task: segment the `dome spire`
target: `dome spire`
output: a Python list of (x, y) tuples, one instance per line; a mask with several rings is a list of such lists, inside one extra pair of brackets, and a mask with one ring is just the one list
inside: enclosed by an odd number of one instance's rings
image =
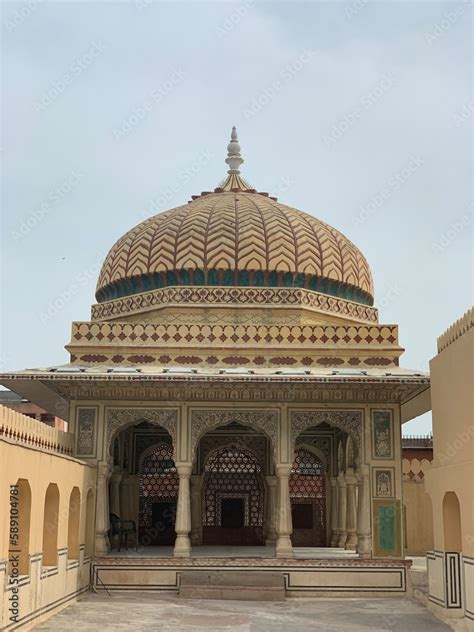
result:
[(229, 167), (228, 174), (240, 174), (240, 166), (244, 161), (241, 156), (240, 152), (241, 148), (238, 140), (237, 131), (235, 126), (232, 126), (231, 139), (227, 147), (228, 154), (225, 161)]

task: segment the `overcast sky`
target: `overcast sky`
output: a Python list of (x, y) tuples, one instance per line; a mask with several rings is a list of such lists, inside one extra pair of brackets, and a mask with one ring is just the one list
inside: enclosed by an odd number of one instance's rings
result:
[[(241, 172), (257, 189), (277, 193), (280, 201), (310, 213), (341, 230), (363, 251), (372, 269), (381, 323), (399, 323), (400, 342), (406, 349), (401, 366), (425, 370), (436, 351), (436, 338), (472, 304), (472, 110), (472, 5), (454, 2), (246, 2), (239, 4), (224, 2), (34, 2), (3, 3), (3, 155), (2, 370), (46, 366), (69, 361), (64, 346), (69, 340), (71, 321), (89, 319), (100, 264), (109, 248), (124, 232), (154, 213), (185, 203), (191, 195), (214, 188), (226, 174), (225, 155), (232, 124), (237, 126), (245, 162)], [(426, 433), (431, 427), (426, 415), (404, 427), (407, 433)]]

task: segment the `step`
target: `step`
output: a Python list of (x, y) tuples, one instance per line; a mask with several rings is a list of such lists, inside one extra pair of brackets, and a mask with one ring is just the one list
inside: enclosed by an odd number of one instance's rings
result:
[(185, 571), (181, 573), (180, 580), (179, 596), (185, 598), (271, 601), (280, 601), (285, 599), (285, 590), (284, 577), (282, 573), (274, 572), (230, 571)]

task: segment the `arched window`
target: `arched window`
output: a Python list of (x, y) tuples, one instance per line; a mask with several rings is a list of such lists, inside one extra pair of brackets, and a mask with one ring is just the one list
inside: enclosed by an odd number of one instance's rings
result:
[(71, 493), (69, 503), (68, 530), (68, 559), (79, 559), (79, 541), (80, 519), (80, 492), (78, 487), (74, 487)]
[(173, 449), (171, 445), (161, 443), (143, 458), (140, 468), (139, 490), (140, 494), (139, 501), (139, 534), (141, 543), (145, 545), (170, 545), (174, 543), (175, 537), (175, 518), (179, 484), (179, 479), (173, 458)]
[(93, 554), (94, 546), (95, 535), (94, 526), (94, 495), (92, 489), (89, 489), (86, 500), (86, 510), (85, 533), (85, 556), (89, 557)]
[(18, 527), (17, 538), (10, 541), (10, 547), (19, 551), (18, 556), (18, 566), (13, 567), (14, 560), (10, 560), (10, 576), (14, 570), (20, 575), (29, 575), (30, 526), (31, 510), (31, 489), (28, 480), (24, 479), (19, 479), (16, 484), (10, 488), (10, 518), (16, 522)]
[(57, 566), (58, 552), (57, 541), (58, 543), (59, 496), (59, 491), (58, 486), (54, 483), (50, 483), (46, 491), (44, 509), (43, 534), (43, 566)]
[(232, 502), (242, 504), (241, 517), (242, 527), (262, 527), (264, 515), (264, 486), (262, 476), (262, 468), (258, 460), (251, 452), (236, 446), (223, 447), (211, 454), (206, 463), (204, 470), (203, 499), (203, 526), (223, 527), (228, 515), (232, 515)]
[(303, 447), (298, 447), (295, 451), (295, 456), (289, 480), (289, 493), (291, 502), (293, 527), (292, 540), (294, 546), (326, 546), (326, 477), (323, 463), (313, 452)]
[(444, 537), (444, 550), (448, 552), (461, 552), (462, 550), (461, 520), (459, 500), (455, 492), (446, 492), (443, 501), (443, 515)]

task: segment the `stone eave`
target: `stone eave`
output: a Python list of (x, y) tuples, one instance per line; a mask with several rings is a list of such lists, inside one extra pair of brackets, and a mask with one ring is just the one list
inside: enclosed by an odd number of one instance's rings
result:
[(58, 373), (42, 370), (0, 374), (0, 383), (52, 412), (61, 411), (62, 418), (68, 418), (65, 408), (70, 400), (104, 400), (177, 401), (248, 401), (306, 403), (317, 402), (378, 403), (401, 404), (429, 388), (429, 376), (418, 374), (381, 375), (381, 370), (373, 370), (371, 375), (355, 376), (332, 375), (329, 371), (316, 375), (278, 375), (266, 373), (239, 375), (224, 375), (212, 371), (181, 375), (159, 372), (138, 373), (134, 375), (119, 375), (95, 370), (82, 373)]

